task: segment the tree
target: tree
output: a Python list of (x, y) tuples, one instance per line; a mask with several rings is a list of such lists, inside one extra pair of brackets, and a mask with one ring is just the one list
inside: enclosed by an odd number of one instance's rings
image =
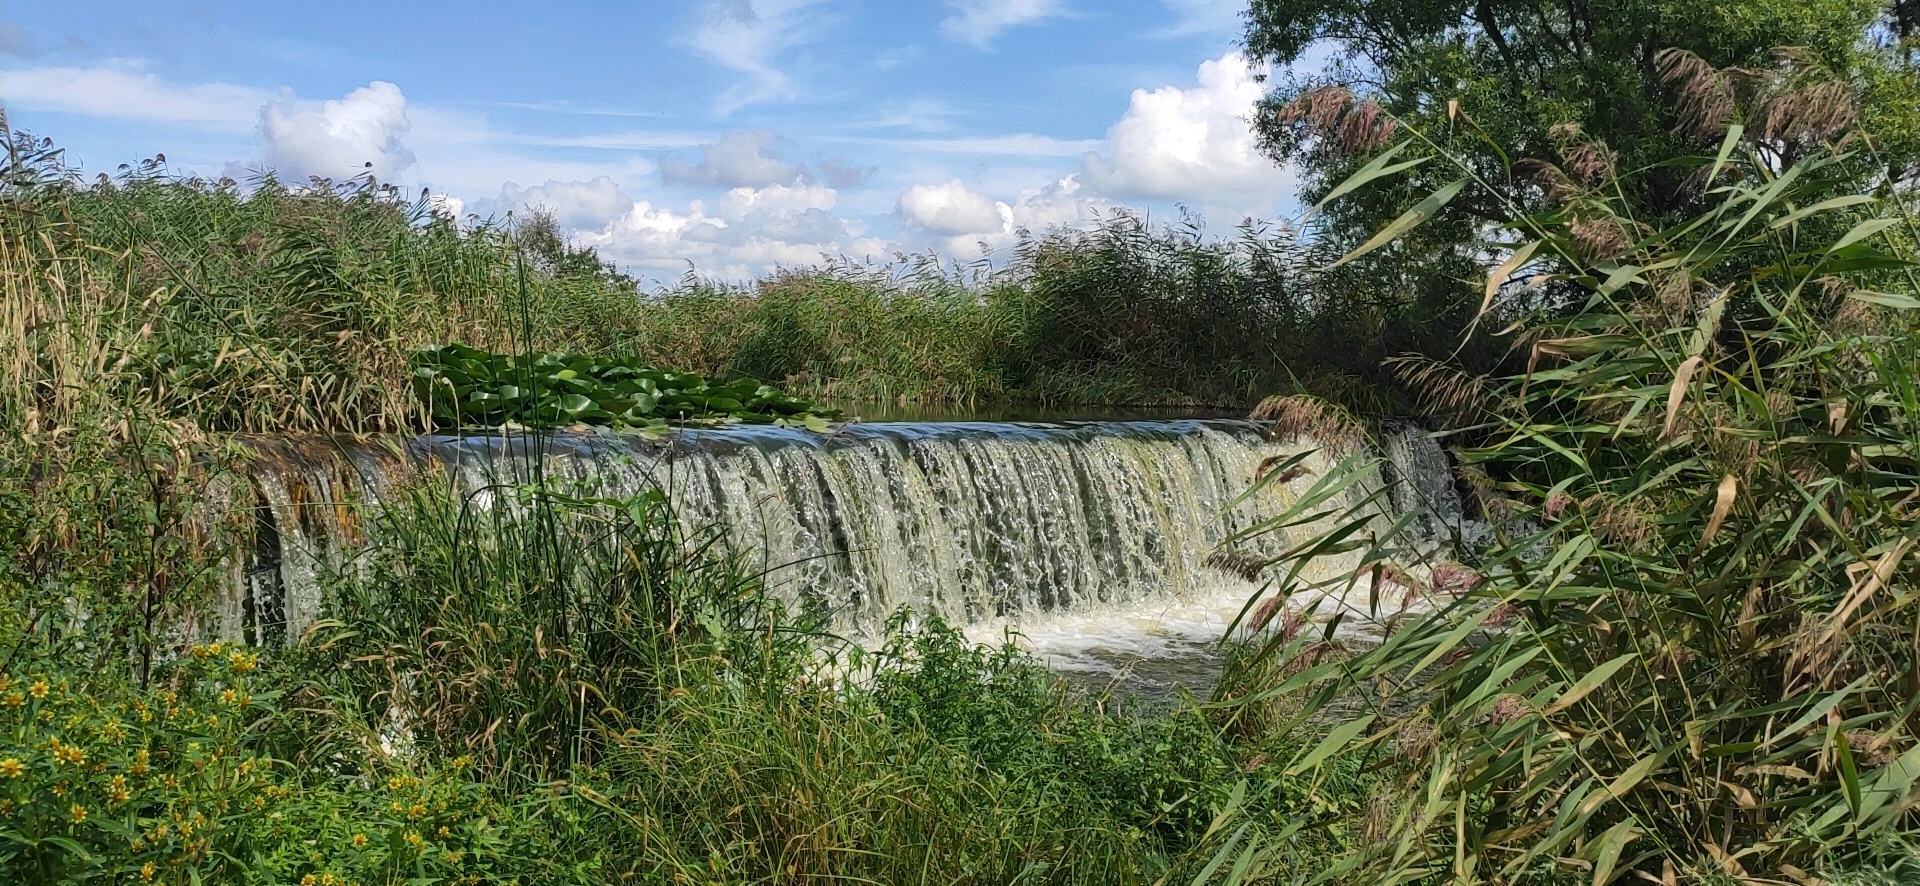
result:
[[(1717, 4), (1691, 0), (1254, 0), (1248, 16), (1248, 52), (1281, 70), (1329, 52), (1332, 58), (1318, 73), (1278, 77), (1256, 118), (1266, 149), (1279, 161), (1296, 163), (1307, 176), (1307, 199), (1317, 200), (1391, 140), (1399, 120), (1430, 134), (1462, 134), (1467, 125), (1482, 131), (1456, 141), (1471, 169), (1495, 181), (1521, 161), (1565, 165), (1569, 149), (1622, 170), (1650, 169), (1676, 157), (1712, 151), (1719, 130), (1700, 117), (1699, 95), (1687, 96), (1684, 65), (1740, 72), (1731, 90), (1798, 89), (1795, 110), (1820, 100), (1809, 82), (1844, 82), (1862, 101), (1851, 108), (1818, 108), (1856, 112), (1892, 180), (1910, 180), (1920, 163), (1920, 86), (1916, 86), (1909, 36), (1920, 30), (1920, 1), (1899, 0), (1739, 0)], [(1431, 192), (1442, 183), (1415, 175), (1336, 203), (1325, 222), (1335, 235), (1365, 237), (1405, 206), (1407, 195)], [(1642, 219), (1673, 218), (1701, 198), (1699, 189), (1682, 187), (1685, 169), (1632, 176), (1639, 189), (1629, 199)], [(1508, 221), (1502, 206), (1462, 198), (1449, 209), (1455, 223), (1425, 230), (1425, 249), (1471, 237), (1478, 225)], [(1798, 144), (1822, 133), (1769, 131), (1749, 125), (1748, 137), (1790, 162)], [(1741, 109), (1765, 106), (1742, 96)]]

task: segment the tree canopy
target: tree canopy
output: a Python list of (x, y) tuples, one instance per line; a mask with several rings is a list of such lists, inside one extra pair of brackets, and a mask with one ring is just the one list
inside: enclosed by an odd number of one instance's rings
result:
[[(1692, 0), (1253, 0), (1248, 17), (1248, 52), (1279, 70), (1256, 119), (1266, 148), (1279, 161), (1296, 163), (1306, 176), (1308, 200), (1317, 200), (1389, 141), (1402, 121), (1442, 140), (1470, 125), (1481, 131), (1455, 142), (1466, 159), (1494, 178), (1529, 160), (1563, 163), (1570, 143), (1604, 142), (1599, 159), (1623, 170), (1651, 168), (1675, 157), (1711, 152), (1730, 115), (1759, 111), (1773, 92), (1773, 127), (1747, 126), (1750, 140), (1770, 139), (1787, 160), (1799, 144), (1848, 127), (1807, 124), (1809, 116), (1858, 117), (1889, 177), (1909, 178), (1920, 159), (1920, 101), (1909, 37), (1920, 24), (1920, 2), (1908, 0), (1757, 0), (1710, 4)], [(1432, 190), (1440, 183), (1413, 177), (1392, 191), (1339, 201), (1328, 223), (1336, 234), (1369, 232), (1405, 204), (1405, 194)], [(1699, 193), (1679, 186), (1687, 170), (1676, 167), (1670, 175), (1647, 174), (1633, 200), (1647, 216), (1672, 215)], [(1502, 207), (1455, 202), (1455, 236), (1481, 222), (1504, 221)], [(1844, 84), (1857, 101), (1831, 105), (1838, 95), (1813, 90), (1808, 79)]]

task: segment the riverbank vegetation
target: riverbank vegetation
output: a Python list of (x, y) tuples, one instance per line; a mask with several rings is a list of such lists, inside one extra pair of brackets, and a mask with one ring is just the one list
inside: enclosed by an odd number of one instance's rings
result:
[[(1242, 860), (1235, 830), (1253, 820), (1300, 848), (1285, 869), (1307, 878), (1314, 860), (1354, 839), (1368, 779), (1353, 762), (1303, 777), (1279, 764), (1292, 750), (1275, 735), (1228, 739), (1194, 706), (1140, 715), (1061, 682), (1010, 648), (977, 648), (947, 625), (899, 623), (879, 650), (860, 650), (785, 612), (704, 527), (680, 526), (661, 497), (583, 501), (541, 481), (501, 489), (518, 506), (476, 510), (428, 473), (349, 523), (381, 544), (356, 561), (324, 568), (325, 618), (279, 647), (263, 613), (241, 611), (268, 647), (217, 640), (215, 619), (253, 528), (244, 470), (261, 450), (235, 442), (243, 432), (424, 430), (432, 400), (406, 383), (414, 371), (472, 358), (459, 383), (493, 397), (523, 369), (550, 381), (634, 381), (652, 370), (635, 358), (500, 358), (521, 348), (617, 355), (644, 331), (627, 316), (643, 299), (626, 281), (568, 251), (543, 255), (521, 230), (457, 230), (373, 189), (240, 191), (136, 176), (89, 190), (46, 178), (58, 165), (32, 157), (10, 172), (3, 210), (6, 384), (0, 452), (0, 674), (0, 873), (23, 882), (491, 883), (940, 882), (1127, 883), (1223, 874)], [(446, 335), (494, 349), (421, 351)], [(687, 304), (730, 305), (748, 296), (711, 290)], [(820, 416), (804, 401), (769, 394), (783, 410)]]
[[(155, 164), (100, 182), (75, 181), (48, 143), (19, 140), (0, 185), (0, 880), (55, 883), (786, 883), (1905, 882), (1920, 874), (1920, 279), (1902, 130), (1881, 136), (1876, 112), (1909, 86), (1815, 30), (1814, 52), (1649, 52), (1627, 95), (1681, 100), (1614, 134), (1586, 109), (1506, 103), (1494, 78), (1453, 106), (1414, 89), (1372, 105), (1313, 87), (1283, 94), (1283, 137), (1327, 154), (1328, 236), (1252, 227), (1218, 241), (1120, 216), (1095, 229), (1028, 236), (1004, 270), (974, 276), (926, 262), (790, 270), (743, 289), (694, 280), (654, 292), (565, 243), (547, 222), (468, 225), (369, 182), (289, 187), (171, 179)], [(1364, 565), (1334, 587), (1377, 606), (1378, 646), (1341, 645), (1328, 625), (1251, 600), (1214, 694), (1149, 711), (1065, 685), (1009, 647), (971, 645), (952, 626), (899, 619), (877, 650), (854, 647), (784, 607), (705, 527), (682, 525), (660, 495), (585, 500), (538, 479), (492, 489), (502, 506), (477, 508), (423, 472), (354, 524), (382, 543), (322, 575), (328, 605), (305, 635), (262, 649), (217, 640), (211, 614), (243, 564), (245, 433), (404, 434), (469, 424), (410, 381), (453, 360), (458, 394), (519, 398), (514, 372), (594, 380), (588, 405), (535, 392), (477, 423), (548, 424), (550, 408), (619, 425), (718, 413), (824, 419), (811, 401), (1247, 404), (1265, 395), (1278, 432), (1355, 431), (1354, 412), (1418, 412), (1449, 441), (1486, 532), (1431, 563), (1362, 512), (1276, 561), (1231, 564), (1268, 581), (1265, 600), (1310, 600), (1305, 559), (1360, 551)], [(1560, 33), (1546, 26), (1518, 57), (1485, 32), (1472, 66), (1552, 62)], [(1330, 516), (1341, 476), (1327, 475), (1263, 532)], [(704, 399), (639, 408), (643, 378)], [(1588, 49), (1546, 67), (1578, 82)], [(1387, 607), (1394, 584), (1432, 608)], [(1302, 478), (1283, 463), (1261, 483)]]
[[(783, 271), (748, 287), (690, 279), (666, 290), (644, 287), (558, 239), (550, 222), (460, 224), (388, 189), (361, 181), (309, 188), (172, 178), (155, 162), (98, 182), (80, 182), (53, 145), (23, 139), (8, 175), (9, 273), (18, 276), (14, 328), (39, 337), (10, 343), (22, 382), (53, 401), (83, 396), (59, 377), (88, 380), (89, 393), (220, 431), (368, 432), (427, 429), (433, 421), (408, 389), (417, 352), (455, 342), (494, 353), (565, 352), (603, 356), (729, 382), (746, 376), (833, 403), (1152, 405), (1197, 404), (1241, 408), (1276, 390), (1313, 392), (1385, 411), (1401, 405), (1385, 357), (1442, 343), (1469, 318), (1461, 308), (1445, 309), (1411, 276), (1312, 273), (1329, 259), (1285, 228), (1248, 228), (1222, 240), (1121, 215), (1092, 230), (1041, 232), (1021, 242), (1007, 268), (982, 276), (919, 259), (883, 267), (832, 265)], [(36, 330), (76, 330), (76, 341), (53, 342)]]
[[(1491, 377), (1421, 360), (1401, 364), (1425, 391), (1429, 415), (1460, 442), (1461, 471), (1496, 530), (1466, 564), (1435, 564), (1432, 613), (1398, 617), (1381, 645), (1333, 663), (1317, 657), (1314, 642), (1273, 638), (1240, 699), (1291, 700), (1297, 723), (1356, 693), (1377, 701), (1345, 739), (1390, 761), (1378, 771), (1398, 788), (1380, 799), (1393, 837), (1343, 858), (1340, 878), (1378, 883), (1425, 877), (1517, 883), (1556, 869), (1600, 884), (1633, 875), (1661, 882), (1813, 882), (1850, 869), (1886, 870), (1889, 882), (1918, 873), (1916, 709), (1920, 709), (1920, 511), (1920, 286), (1913, 257), (1920, 235), (1909, 191), (1888, 181), (1874, 139), (1848, 125), (1853, 113), (1813, 100), (1845, 89), (1797, 69), (1745, 86), (1738, 104), (1699, 137), (1698, 154), (1656, 172), (1684, 171), (1701, 213), (1655, 225), (1634, 213), (1639, 184), (1598, 135), (1563, 129), (1560, 163), (1487, 178), (1459, 152), (1484, 136), (1464, 110), (1452, 135), (1410, 127), (1383, 155), (1457, 177), (1426, 202), (1429, 211), (1455, 195), (1502, 204), (1510, 214), (1483, 298), (1529, 305), (1517, 337), (1527, 356), (1525, 371)], [(1706, 94), (1742, 76), (1674, 51), (1659, 60), (1681, 91)], [(1798, 107), (1801, 115), (1749, 129), (1755, 106)], [(1377, 568), (1403, 568), (1384, 547), (1370, 555)], [(1376, 161), (1360, 177), (1394, 174)], [(1547, 209), (1525, 208), (1544, 191)]]

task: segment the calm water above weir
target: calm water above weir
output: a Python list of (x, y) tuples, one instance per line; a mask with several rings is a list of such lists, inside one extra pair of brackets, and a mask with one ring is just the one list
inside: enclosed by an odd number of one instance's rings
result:
[[(728, 544), (766, 571), (771, 588), (791, 607), (822, 616), (842, 635), (870, 641), (902, 606), (961, 625), (974, 640), (993, 641), (1009, 635), (1057, 669), (1093, 683), (1119, 678), (1121, 691), (1158, 696), (1176, 682), (1202, 693), (1214, 674), (1214, 646), (1258, 587), (1204, 562), (1230, 536), (1280, 512), (1331, 463), (1315, 451), (1306, 460), (1312, 474), (1241, 501), (1263, 459), (1316, 449), (1310, 441), (1278, 443), (1249, 421), (1196, 418), (1114, 421), (872, 421), (846, 424), (827, 434), (760, 426), (675, 431), (663, 440), (567, 433), (536, 438), (424, 437), (406, 443), (402, 459), (362, 452), (261, 466), (254, 478), (270, 509), (278, 548), (275, 581), (250, 584), (251, 611), (284, 613), (288, 635), (296, 635), (321, 612), (319, 574), (342, 561), (352, 532), (334, 524), (347, 510), (298, 504), (352, 498), (376, 506), (397, 465), (430, 461), (446, 466), (458, 488), (489, 507), (500, 481), (524, 481), (538, 471), (584, 493), (619, 496), (657, 487), (667, 492), (686, 525), (724, 527)], [(1402, 508), (1416, 489), (1438, 499), (1452, 495), (1444, 457), (1426, 436), (1412, 432), (1389, 439), (1384, 461), (1406, 491), (1390, 497)], [(1240, 543), (1243, 553), (1271, 555), (1287, 547), (1290, 537), (1274, 534)], [(1386, 480), (1377, 474), (1349, 494), (1362, 497)], [(1333, 560), (1317, 565), (1331, 574), (1353, 566)], [(1427, 502), (1458, 513), (1458, 502)]]

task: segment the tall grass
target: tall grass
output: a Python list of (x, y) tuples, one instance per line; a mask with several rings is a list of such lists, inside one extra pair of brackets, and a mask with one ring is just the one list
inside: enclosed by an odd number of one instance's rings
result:
[[(1408, 363), (1463, 446), (1461, 457), (1500, 533), (1465, 566), (1436, 564), (1435, 580), (1416, 584), (1433, 609), (1389, 620), (1383, 643), (1347, 658), (1299, 660), (1315, 644), (1274, 639), (1265, 655), (1299, 664), (1276, 675), (1249, 670), (1225, 709), (1289, 698), (1301, 719), (1344, 697), (1365, 704), (1334, 745), (1374, 761), (1398, 783), (1382, 801), (1379, 838), (1328, 868), (1325, 881), (1443, 878), (1470, 881), (1806, 882), (1849, 867), (1912, 871), (1920, 704), (1920, 522), (1912, 505), (1920, 496), (1920, 288), (1913, 256), (1920, 234), (1906, 194), (1871, 176), (1866, 134), (1824, 133), (1749, 133), (1736, 123), (1692, 165), (1701, 214), (1657, 230), (1630, 215), (1628, 172), (1593, 165), (1610, 154), (1599, 140), (1569, 132), (1567, 169), (1534, 170), (1552, 197), (1547, 210), (1522, 212), (1518, 182), (1480, 179), (1463, 163), (1461, 186), (1512, 207), (1517, 221), (1484, 297), (1558, 303), (1522, 323), (1526, 370), (1489, 378), (1421, 362)], [(1454, 162), (1443, 138), (1415, 132), (1400, 150), (1442, 165)], [(1399, 555), (1389, 541), (1367, 555), (1384, 567)], [(1774, 85), (1787, 91), (1834, 85), (1798, 79)], [(1762, 83), (1757, 100), (1780, 100)]]
[(429, 426), (405, 386), (409, 358), (419, 349), (457, 342), (495, 352), (566, 351), (623, 357), (724, 378), (746, 375), (843, 402), (1244, 405), (1274, 390), (1307, 391), (1380, 411), (1401, 405), (1380, 359), (1399, 350), (1433, 348), (1469, 318), (1432, 297), (1433, 282), (1368, 271), (1314, 274), (1327, 259), (1286, 229), (1249, 227), (1220, 240), (1191, 227), (1156, 227), (1124, 214), (1090, 230), (1058, 230), (1025, 237), (1003, 269), (959, 271), (925, 258), (874, 269), (832, 264), (780, 271), (747, 286), (690, 279), (670, 288), (649, 290), (561, 240), (551, 221), (538, 216), (511, 224), (460, 224), (367, 179), (289, 186), (270, 178), (244, 184), (172, 176), (158, 160), (84, 182), (52, 145), (22, 136), (0, 180), (0, 240), (5, 240), (8, 392), (35, 391), (36, 402), (6, 401), (51, 429), (76, 398), (103, 397), (209, 431), (393, 432)]

